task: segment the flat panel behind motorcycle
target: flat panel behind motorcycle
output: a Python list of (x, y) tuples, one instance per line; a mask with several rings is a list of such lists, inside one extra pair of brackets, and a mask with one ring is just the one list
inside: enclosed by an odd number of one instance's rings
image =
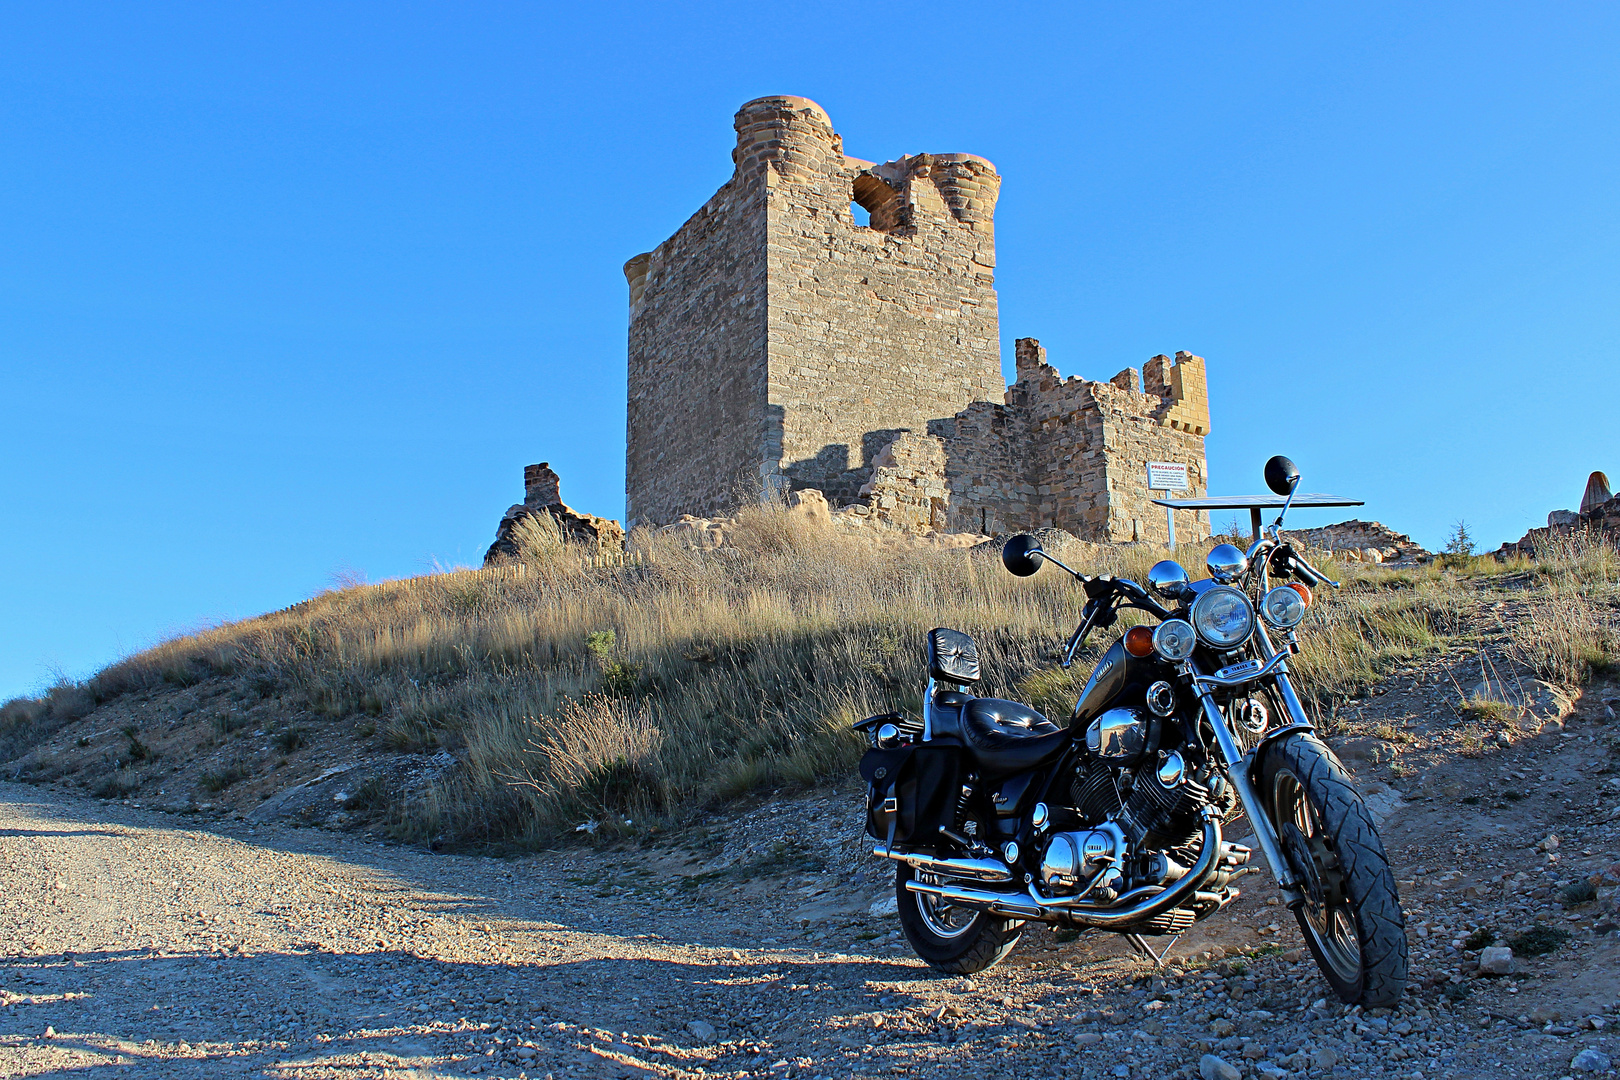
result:
[(933, 846), (941, 827), (952, 828), (961, 785), (962, 749), (956, 746), (923, 744), (868, 750), (861, 760), (861, 774), (868, 783), (867, 833), (875, 839), (886, 843)]

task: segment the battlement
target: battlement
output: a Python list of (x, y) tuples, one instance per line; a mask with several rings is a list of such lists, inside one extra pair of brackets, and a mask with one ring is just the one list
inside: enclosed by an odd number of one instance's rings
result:
[[(1009, 388), (1001, 378), (994, 219), (1002, 179), (989, 159), (966, 153), (905, 155), (879, 164), (849, 155), (827, 112), (808, 98), (770, 95), (745, 103), (735, 116), (734, 174), (672, 237), (625, 263), (630, 312), (627, 501), (628, 524), (673, 522), (685, 514), (711, 518), (763, 493), (816, 489), (836, 507), (889, 498), (873, 485), (876, 468), (916, 470), (918, 462), (942, 461), (939, 483), (927, 482), (929, 512), (911, 511), (909, 519), (988, 531), (1054, 525), (1094, 539), (1148, 539), (1155, 530), (1140, 506), (1146, 459), (1185, 461), (1202, 483), (1209, 418), (1204, 361), (1187, 353), (1158, 356), (1103, 383), (1059, 376), (1034, 338), (1016, 344), (1017, 380)], [(853, 206), (864, 209), (869, 221), (857, 225)], [(939, 440), (938, 455), (916, 440)], [(1195, 520), (1182, 536), (1203, 535)]]

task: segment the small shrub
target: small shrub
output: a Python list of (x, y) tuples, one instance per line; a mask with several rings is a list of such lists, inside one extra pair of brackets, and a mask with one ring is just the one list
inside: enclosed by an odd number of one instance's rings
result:
[(344, 804), (345, 810), (363, 819), (378, 819), (392, 816), (399, 800), (382, 776), (372, 776), (360, 784)]
[(92, 795), (104, 799), (121, 799), (135, 791), (139, 787), (139, 782), (136, 778), (121, 772), (117, 772), (100, 781), (92, 790)]
[(1525, 798), (1525, 794), (1515, 789), (1508, 789), (1503, 792), (1503, 797), (1510, 802), (1515, 802), (1520, 801)]
[(1570, 932), (1561, 928), (1539, 924), (1508, 940), (1507, 944), (1518, 956), (1538, 956), (1550, 953), (1560, 945), (1571, 938)]
[(251, 776), (251, 771), (244, 762), (238, 761), (229, 764), (218, 770), (205, 772), (199, 777), (200, 786), (211, 792), (220, 792)]
[(274, 732), (271, 737), (273, 744), (280, 748), (282, 752), (290, 754), (306, 744), (306, 729), (297, 725), (287, 725)]
[(1482, 801), (1480, 796), (1475, 795), (1465, 796), (1461, 801), (1466, 805), (1475, 806), (1480, 805)]
[(1480, 927), (1472, 931), (1464, 940), (1463, 947), (1467, 950), (1477, 951), (1489, 946), (1497, 939), (1495, 929)]
[(1565, 886), (1560, 893), (1560, 901), (1566, 907), (1572, 907), (1596, 900), (1596, 887), (1590, 880), (1580, 880)]
[(1465, 560), (1473, 555), (1476, 543), (1464, 520), (1458, 520), (1447, 539), (1444, 551), (1446, 555), (1458, 560)]
[(440, 744), (439, 732), (421, 719), (414, 717), (396, 717), (384, 723), (380, 730), (383, 743), (393, 750), (409, 753), (418, 753), (437, 748)]
[(1461, 711), (1491, 726), (1500, 726), (1513, 720), (1518, 716), (1518, 710), (1500, 701), (1480, 695), (1475, 695), (1461, 700)]
[(213, 719), (213, 726), (222, 735), (227, 735), (251, 725), (251, 719), (244, 713), (233, 711), (226, 711), (215, 715)]
[(609, 629), (588, 634), (585, 640), (586, 649), (600, 672), (601, 686), (604, 693), (617, 697), (628, 696), (637, 689), (641, 674), (637, 666), (624, 662), (613, 655), (617, 647), (617, 638), (614, 630)]

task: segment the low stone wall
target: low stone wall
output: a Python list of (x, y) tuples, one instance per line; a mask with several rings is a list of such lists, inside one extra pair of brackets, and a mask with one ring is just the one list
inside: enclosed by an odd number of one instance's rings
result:
[(1368, 562), (1421, 561), (1433, 556), (1406, 535), (1397, 533), (1377, 521), (1369, 522), (1353, 520), (1314, 529), (1285, 531), (1285, 536), (1309, 548), (1331, 552), (1343, 559)]
[(520, 523), (530, 517), (543, 514), (551, 517), (567, 540), (594, 546), (605, 553), (618, 553), (624, 550), (625, 532), (618, 521), (575, 511), (560, 500), (560, 478), (545, 462), (525, 467), (525, 501), (509, 507), (498, 525), (496, 538), (486, 553), (483, 565), (488, 566), (519, 559), (521, 554), (517, 536)]
[(1578, 532), (1601, 538), (1612, 544), (1620, 544), (1620, 497), (1612, 497), (1606, 501), (1592, 505), (1586, 512), (1555, 511), (1549, 514), (1549, 527), (1532, 529), (1518, 541), (1503, 544), (1494, 554), (1501, 560), (1516, 556), (1535, 558), (1545, 546), (1574, 538)]

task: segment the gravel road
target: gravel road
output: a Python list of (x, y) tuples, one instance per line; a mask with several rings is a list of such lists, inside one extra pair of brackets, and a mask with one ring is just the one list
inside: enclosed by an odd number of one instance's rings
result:
[[(0, 785), (0, 1076), (316, 1078), (481, 1076), (972, 1077), (1564, 1077), (1613, 1053), (1616, 939), (1602, 912), (1565, 912), (1520, 865), (1547, 879), (1613, 863), (1616, 825), (1603, 799), (1584, 807), (1528, 801), (1470, 813), (1463, 831), (1449, 797), (1411, 804), (1384, 828), (1409, 907), (1415, 969), (1411, 995), (1398, 1011), (1365, 1013), (1331, 1002), (1285, 910), (1268, 904), (1264, 885), (1176, 943), (1170, 966), (1155, 969), (1110, 936), (1071, 938), (1033, 929), (1007, 963), (974, 979), (936, 977), (909, 954), (891, 917), (867, 911), (889, 889), (882, 868), (861, 856), (853, 792), (765, 800), (654, 847), (544, 853), (506, 860), (434, 853), (329, 831), (164, 813), (39, 787)], [(1609, 771), (1607, 742), (1592, 734), (1541, 737), (1480, 761), (1453, 759), (1430, 770), (1437, 783), (1486, 786), (1506, 768), (1547, 778)], [(1510, 907), (1520, 921), (1555, 920), (1575, 937), (1503, 980), (1479, 977), (1464, 934)], [(1565, 832), (1563, 864), (1528, 847), (1555, 824)]]

